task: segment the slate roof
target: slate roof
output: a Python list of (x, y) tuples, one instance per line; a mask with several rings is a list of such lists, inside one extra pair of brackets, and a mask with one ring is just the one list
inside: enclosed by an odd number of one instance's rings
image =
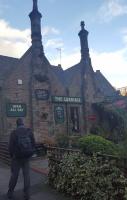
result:
[(62, 81), (60, 82), (65, 85), (65, 80), (64, 71), (61, 66), (57, 66), (51, 65), (51, 69), (55, 74), (58, 78), (60, 80), (58, 81)]
[[(80, 63), (77, 64), (65, 70), (62, 69), (62, 67), (54, 66), (52, 66), (52, 69), (55, 74), (59, 79), (66, 87), (70, 84), (73, 77), (76, 77), (77, 73), (81, 70), (81, 66)], [(117, 93), (116, 92), (115, 88), (113, 88), (113, 87), (109, 82), (99, 70), (98, 69), (95, 73), (94, 71), (94, 75), (96, 86), (102, 93), (105, 96), (111, 96)]]
[(76, 77), (77, 73), (80, 71), (80, 63), (77, 64), (69, 68), (64, 71), (65, 83), (67, 85), (69, 85), (71, 82), (73, 77)]
[(6, 78), (6, 75), (11, 71), (9, 70), (13, 70), (14, 66), (15, 67), (19, 60), (20, 59), (16, 58), (5, 56), (0, 55), (0, 80), (2, 80)]
[[(58, 76), (61, 81), (66, 87), (70, 84), (73, 77), (76, 77), (77, 73), (81, 70), (81, 66), (80, 63), (77, 64), (65, 70), (64, 71), (61, 67), (57, 67), (53, 66), (53, 69), (56, 75), (57, 76)], [(116, 94), (116, 91), (110, 83), (98, 69), (95, 73), (94, 71), (94, 75), (96, 86), (102, 93), (105, 96), (111, 96)]]
[[(73, 77), (76, 77), (76, 75), (80, 70), (80, 63), (77, 64), (65, 70), (63, 70), (61, 66), (58, 66), (50, 65), (51, 67), (50, 69), (52, 70), (61, 82), (66, 87), (70, 84)], [(5, 56), (0, 55), (0, 86), (1, 86), (3, 81), (10, 72), (11, 71), (14, 69), (20, 60), (21, 59)], [(116, 91), (108, 81), (98, 69), (94, 74), (96, 85), (105, 96), (110, 96), (116, 93)], [(31, 48), (29, 48), (27, 52), (20, 58), (23, 59), (23, 57), (28, 55), (31, 51)]]
[(99, 88), (102, 93), (106, 96), (111, 96), (115, 94), (116, 92), (115, 88), (113, 88), (113, 87), (109, 82), (103, 75), (100, 71), (101, 70), (97, 70), (95, 73), (95, 79), (97, 87)]
[(65, 88), (66, 87), (70, 84), (72, 79), (75, 75), (75, 78), (78, 71), (79, 73), (80, 69), (80, 64), (77, 64), (65, 70), (62, 70), (64, 69), (60, 66), (56, 66), (52, 65), (51, 68), (57, 77), (58, 77), (62, 84), (64, 84)]

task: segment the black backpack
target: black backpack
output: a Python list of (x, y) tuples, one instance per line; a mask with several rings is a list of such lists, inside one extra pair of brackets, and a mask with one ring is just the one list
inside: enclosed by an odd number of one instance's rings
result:
[(32, 140), (32, 133), (29, 131), (31, 130), (26, 128), (22, 127), (24, 128), (19, 128), (15, 130), (16, 141), (15, 142), (16, 146), (15, 147), (15, 154), (16, 158), (29, 158), (33, 155), (35, 150), (34, 147)]

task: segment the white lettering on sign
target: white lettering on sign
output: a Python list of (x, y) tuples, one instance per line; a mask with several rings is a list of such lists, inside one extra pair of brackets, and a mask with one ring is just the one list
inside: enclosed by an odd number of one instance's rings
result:
[(58, 102), (72, 103), (81, 103), (81, 98), (79, 97), (68, 97), (58, 96), (54, 96), (53, 99), (53, 101)]
[(8, 118), (9, 117), (22, 117), (26, 116), (26, 104), (22, 104), (18, 103), (17, 104), (13, 103), (10, 103), (6, 105), (6, 110)]
[(20, 105), (12, 105), (12, 107), (10, 107), (10, 111), (13, 112), (23, 112), (24, 110), (22, 106)]

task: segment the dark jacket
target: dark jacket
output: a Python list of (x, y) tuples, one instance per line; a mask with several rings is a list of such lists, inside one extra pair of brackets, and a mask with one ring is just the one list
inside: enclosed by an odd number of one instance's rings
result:
[(14, 157), (15, 156), (16, 148), (15, 149), (16, 145), (16, 135), (18, 134), (27, 133), (28, 135), (28, 132), (31, 138), (31, 141), (34, 149), (35, 147), (35, 141), (34, 136), (31, 129), (27, 128), (26, 128), (23, 126), (19, 126), (17, 129), (12, 131), (10, 135), (9, 144), (9, 152), (11, 157)]

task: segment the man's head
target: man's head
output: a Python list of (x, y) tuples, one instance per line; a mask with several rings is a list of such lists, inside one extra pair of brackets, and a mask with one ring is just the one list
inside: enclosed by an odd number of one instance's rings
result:
[(22, 118), (18, 118), (16, 121), (17, 127), (22, 126), (24, 125), (23, 120)]

